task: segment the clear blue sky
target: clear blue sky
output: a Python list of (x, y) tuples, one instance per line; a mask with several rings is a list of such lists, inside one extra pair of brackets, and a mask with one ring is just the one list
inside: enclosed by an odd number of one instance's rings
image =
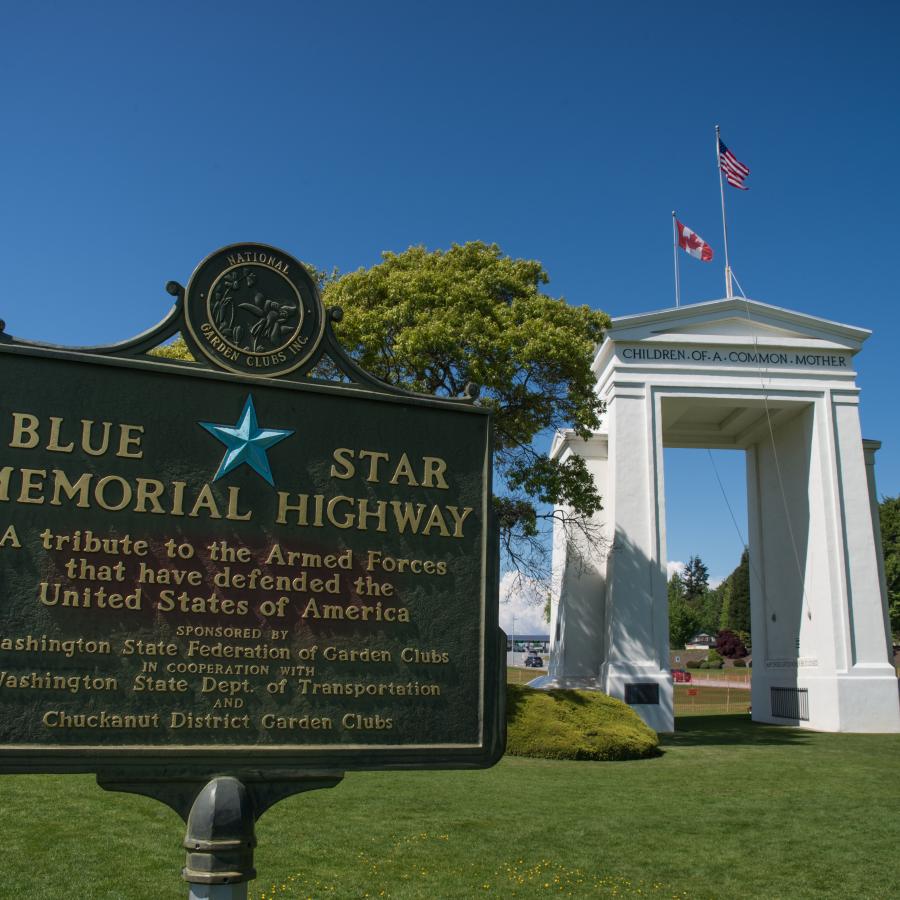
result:
[[(0, 245), (4, 290), (0, 313), (17, 336), (71, 344), (125, 339), (162, 317), (170, 302), (162, 287), (170, 277), (185, 282), (196, 262), (220, 245), (245, 240), (273, 243), (323, 268), (349, 270), (378, 262), (380, 251), (422, 243), (433, 249), (472, 239), (495, 241), (510, 255), (541, 259), (551, 275), (551, 293), (619, 315), (672, 305), (671, 209), (722, 254), (713, 125), (751, 171), (749, 192), (729, 191), (731, 262), (746, 292), (754, 299), (874, 329), (859, 361), (864, 433), (884, 441), (877, 473), (882, 494), (900, 493), (900, 431), (896, 415), (898, 190), (894, 162), (900, 142), (900, 6), (893, 2), (756, 4), (747, 5), (646, 3), (630, 6), (591, 2), (424, 3), (420, 2), (247, 3), (6, 3), (0, 85), (4, 126), (0, 152)], [(668, 453), (669, 558), (701, 554), (715, 577), (728, 574), (741, 548), (704, 453)], [(682, 257), (683, 303), (722, 296), (722, 268)], [(721, 460), (727, 487), (743, 516), (743, 463)]]

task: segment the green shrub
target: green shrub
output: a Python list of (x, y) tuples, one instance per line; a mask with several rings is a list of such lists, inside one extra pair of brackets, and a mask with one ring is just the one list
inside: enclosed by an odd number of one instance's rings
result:
[(723, 658), (716, 650), (711, 648), (708, 653), (707, 660), (710, 668), (720, 668), (723, 662)]
[(686, 666), (689, 669), (696, 669), (702, 667), (702, 661), (694, 659), (690, 659), (692, 660), (687, 661)]
[(737, 668), (746, 668), (746, 663), (744, 659), (735, 659), (733, 662), (733, 666)]
[(552, 759), (595, 760), (618, 761), (653, 757), (659, 754), (659, 738), (628, 705), (601, 692), (560, 690), (542, 691), (511, 684), (507, 686), (507, 753), (511, 755)]
[(702, 660), (697, 664), (697, 668), (704, 669), (710, 668), (709, 667), (709, 662), (706, 660)]

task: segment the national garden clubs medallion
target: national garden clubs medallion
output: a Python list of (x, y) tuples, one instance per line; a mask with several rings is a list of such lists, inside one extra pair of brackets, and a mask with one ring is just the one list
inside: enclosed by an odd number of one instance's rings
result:
[(291, 256), (275, 248), (258, 244), (235, 244), (216, 251), (199, 264), (188, 284), (185, 297), (186, 340), (197, 358), (205, 357), (218, 366), (235, 373), (271, 376), (289, 373), (304, 365), (313, 357), (323, 333), (325, 318), (316, 285), (302, 264)]

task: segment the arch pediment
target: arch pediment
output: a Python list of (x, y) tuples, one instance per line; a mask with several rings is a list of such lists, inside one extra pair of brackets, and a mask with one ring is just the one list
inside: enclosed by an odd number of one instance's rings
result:
[(607, 334), (607, 341), (649, 341), (653, 342), (676, 341), (688, 343), (700, 341), (727, 342), (751, 340), (775, 346), (809, 346), (811, 341), (820, 346), (856, 352), (870, 334), (869, 330), (742, 298), (729, 298), (645, 313), (614, 318)]
[(870, 334), (869, 330), (743, 298), (729, 298), (639, 314), (615, 317), (595, 357), (593, 369), (601, 383), (608, 368), (633, 363), (644, 365), (697, 362), (706, 370), (719, 363), (799, 369), (830, 370), (844, 376), (852, 376), (852, 359)]
[(804, 338), (810, 336), (796, 329), (789, 329), (746, 317), (731, 316), (708, 321), (694, 322), (687, 324), (677, 324), (673, 326), (656, 330), (653, 335), (701, 335), (705, 337), (712, 335), (734, 337), (753, 337)]

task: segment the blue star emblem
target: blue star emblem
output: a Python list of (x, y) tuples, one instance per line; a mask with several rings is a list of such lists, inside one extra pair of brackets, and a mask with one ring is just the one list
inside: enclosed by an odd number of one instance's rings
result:
[(238, 422), (233, 426), (200, 422), (198, 424), (226, 446), (227, 450), (213, 479), (217, 480), (242, 464), (246, 463), (274, 487), (274, 481), (266, 453), (267, 449), (293, 434), (293, 430), (265, 429), (259, 428), (252, 395), (248, 395)]

